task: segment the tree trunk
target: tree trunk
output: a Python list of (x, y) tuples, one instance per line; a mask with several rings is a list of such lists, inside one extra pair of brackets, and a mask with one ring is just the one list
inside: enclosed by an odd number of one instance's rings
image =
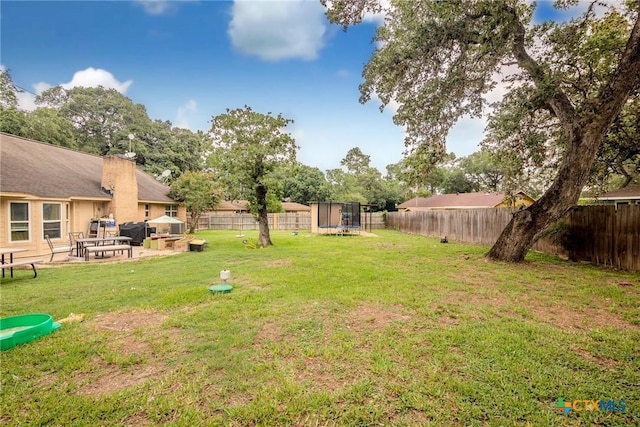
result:
[[(598, 97), (592, 100), (585, 110), (578, 115), (568, 97), (558, 87), (551, 91), (547, 103), (567, 134), (567, 147), (556, 177), (553, 183), (540, 199), (527, 209), (516, 213), (487, 255), (490, 259), (513, 262), (523, 261), (529, 249), (542, 235), (546, 229), (564, 216), (577, 202), (581, 192), (588, 179), (598, 149), (602, 143), (605, 134), (619, 113), (627, 99), (640, 84), (640, 19), (636, 18), (632, 31), (617, 68), (608, 84), (602, 89)], [(525, 49), (525, 28), (518, 20), (517, 14), (512, 10), (516, 22), (514, 32), (514, 54), (520, 66), (529, 72), (536, 85), (543, 87), (547, 86), (546, 71), (529, 56)]]
[(258, 244), (260, 247), (264, 247), (273, 245), (273, 244), (270, 238), (268, 219), (267, 203), (266, 199), (267, 193), (267, 189), (263, 185), (259, 184), (256, 188), (256, 192), (258, 207), (258, 213), (259, 233)]
[(527, 209), (516, 212), (511, 220), (486, 256), (491, 259), (510, 262), (519, 262), (523, 261), (528, 251), (542, 235), (544, 231), (563, 217), (577, 203), (583, 187), (586, 183), (598, 149), (602, 142), (608, 125), (595, 117), (590, 126), (582, 127), (579, 123), (570, 133), (570, 140), (556, 179), (542, 197)]

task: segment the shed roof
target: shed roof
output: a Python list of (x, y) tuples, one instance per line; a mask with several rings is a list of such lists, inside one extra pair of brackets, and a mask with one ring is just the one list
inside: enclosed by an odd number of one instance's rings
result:
[[(40, 142), (0, 132), (0, 192), (5, 193), (22, 193), (40, 197), (70, 199), (99, 199), (108, 200), (112, 197), (101, 189), (103, 158), (98, 156)], [(142, 201), (176, 203), (167, 195), (171, 189), (138, 169), (136, 175), (138, 186), (138, 198)]]

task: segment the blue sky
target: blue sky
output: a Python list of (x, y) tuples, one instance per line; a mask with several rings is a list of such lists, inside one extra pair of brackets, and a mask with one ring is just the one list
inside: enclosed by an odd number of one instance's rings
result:
[[(358, 102), (362, 69), (375, 47), (371, 42), (378, 20), (374, 17), (346, 32), (328, 23), (318, 0), (179, 1), (84, 1), (1, 1), (1, 65), (10, 70), (14, 83), (34, 94), (54, 85), (114, 87), (136, 103), (145, 105), (151, 119), (169, 120), (175, 125), (196, 130), (209, 130), (211, 117), (233, 108), (249, 105), (257, 111), (279, 113), (295, 121), (290, 130), (300, 147), (298, 161), (324, 170), (336, 168), (349, 149), (357, 146), (370, 157), (373, 166), (384, 172), (386, 165), (400, 161), (404, 150), (402, 129), (394, 125), (390, 107), (382, 114), (375, 100), (363, 105)], [(477, 151), (484, 127), (483, 120), (463, 119), (450, 133), (447, 149), (462, 157)], [(33, 108), (33, 94), (23, 93), (20, 100), (22, 108)], [(552, 16), (549, 2), (541, 2), (541, 16)]]

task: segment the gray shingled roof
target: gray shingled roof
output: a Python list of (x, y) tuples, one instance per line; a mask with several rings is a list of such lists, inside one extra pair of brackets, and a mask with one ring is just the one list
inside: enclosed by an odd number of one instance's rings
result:
[[(102, 167), (103, 161), (101, 157), (6, 134), (0, 132), (0, 190), (4, 193), (27, 193), (38, 197), (63, 198), (110, 199), (109, 195), (101, 190)], [(169, 187), (157, 181), (151, 176), (137, 169), (139, 200), (154, 202), (176, 202), (168, 197)]]

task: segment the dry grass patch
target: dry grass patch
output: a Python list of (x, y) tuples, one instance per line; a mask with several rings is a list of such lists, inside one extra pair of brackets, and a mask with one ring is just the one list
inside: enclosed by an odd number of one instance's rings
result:
[(413, 314), (407, 312), (406, 308), (398, 306), (387, 306), (379, 304), (372, 305), (368, 304), (362, 304), (345, 315), (344, 323), (348, 329), (355, 332), (378, 331), (382, 330), (394, 322), (405, 322), (413, 319)]
[(611, 358), (605, 357), (597, 356), (588, 351), (581, 348), (573, 348), (572, 350), (574, 354), (590, 362), (598, 365), (602, 367), (611, 369), (618, 366), (618, 362)]
[(265, 267), (270, 268), (285, 268), (290, 267), (293, 265), (293, 261), (289, 258), (285, 258), (283, 259), (279, 259), (265, 262)]
[[(112, 394), (144, 383), (151, 379), (155, 379), (168, 373), (168, 369), (162, 359), (153, 359), (153, 347), (148, 338), (158, 340), (163, 338), (162, 325), (167, 316), (151, 311), (131, 311), (127, 312), (108, 313), (98, 316), (87, 324), (97, 332), (108, 332), (110, 339), (107, 344), (113, 353), (128, 358), (134, 357), (138, 362), (131, 366), (124, 368), (114, 363), (107, 362), (101, 357), (96, 357), (93, 362), (94, 370), (89, 374), (78, 375), (75, 379), (79, 384), (87, 383), (79, 389), (78, 393), (83, 395), (96, 396)], [(174, 336), (177, 332), (174, 328), (163, 332)], [(144, 334), (137, 335), (137, 330), (142, 330)]]
[(256, 335), (254, 341), (254, 345), (258, 347), (262, 347), (268, 342), (272, 342), (277, 343), (282, 341), (282, 329), (280, 325), (272, 323), (267, 323), (262, 326)]
[(166, 317), (159, 313), (152, 311), (132, 311), (128, 312), (123, 312), (107, 313), (98, 316), (89, 324), (98, 330), (120, 332), (130, 332), (142, 328), (146, 330), (153, 328), (160, 328)]
[[(166, 373), (165, 367), (160, 365), (156, 366), (152, 365), (139, 366), (137, 365), (129, 371), (124, 371), (120, 368), (114, 365), (109, 364), (100, 369), (100, 376), (79, 389), (78, 393), (82, 395), (93, 396), (98, 396), (112, 394), (128, 388), (142, 384), (148, 380), (157, 377)], [(82, 378), (77, 379), (82, 382), (87, 380)]]
[(352, 382), (338, 376), (334, 372), (335, 365), (321, 357), (304, 357), (299, 359), (294, 368), (294, 381), (298, 384), (311, 386), (314, 390), (324, 390), (330, 393), (333, 393), (341, 390)]
[(619, 315), (610, 312), (604, 307), (585, 307), (581, 309), (577, 309), (566, 305), (551, 303), (544, 305), (539, 302), (530, 300), (523, 304), (536, 318), (540, 322), (553, 325), (558, 328), (566, 330), (588, 330), (610, 328), (621, 330), (634, 331), (640, 331), (640, 326), (631, 323), (625, 320)]

